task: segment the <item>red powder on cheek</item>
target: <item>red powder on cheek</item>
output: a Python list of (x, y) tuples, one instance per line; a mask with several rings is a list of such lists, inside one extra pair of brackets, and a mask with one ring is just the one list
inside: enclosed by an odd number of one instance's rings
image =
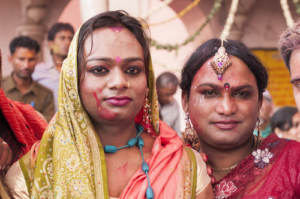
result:
[[(101, 103), (99, 98), (98, 97), (96, 92), (93, 92), (93, 95), (96, 101), (97, 107), (98, 116), (101, 118), (105, 119), (106, 120), (111, 120), (116, 119), (114, 118), (118, 115), (117, 114), (101, 106)], [(99, 91), (101, 91), (100, 89)]]

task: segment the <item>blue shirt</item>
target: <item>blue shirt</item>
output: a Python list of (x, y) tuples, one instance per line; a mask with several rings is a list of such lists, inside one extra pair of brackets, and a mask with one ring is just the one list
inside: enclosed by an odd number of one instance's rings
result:
[(55, 111), (57, 111), (58, 107), (58, 93), (59, 83), (60, 73), (56, 68), (52, 60), (49, 62), (42, 62), (36, 65), (35, 70), (32, 76), (33, 79), (37, 82), (48, 88), (53, 92), (55, 108)]

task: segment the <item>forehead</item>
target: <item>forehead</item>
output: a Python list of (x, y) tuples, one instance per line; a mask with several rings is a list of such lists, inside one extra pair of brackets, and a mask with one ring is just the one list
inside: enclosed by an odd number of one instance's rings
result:
[(290, 59), (290, 69), (291, 79), (298, 78), (300, 78), (300, 49), (294, 49), (292, 53)]
[(71, 31), (67, 30), (62, 30), (60, 31), (55, 34), (55, 38), (57, 37), (64, 36), (68, 36), (66, 37), (70, 36), (73, 36), (73, 33)]
[(293, 121), (300, 121), (300, 113), (299, 112), (295, 114), (294, 113), (293, 119), (292, 117)]
[(223, 86), (225, 82), (226, 83), (229, 83), (231, 87), (234, 87), (243, 85), (247, 84), (257, 88), (256, 80), (254, 75), (251, 71), (243, 61), (237, 57), (233, 56), (230, 56), (231, 63), (232, 63), (230, 67), (226, 70), (223, 76), (222, 80), (218, 80), (217, 75), (213, 69), (210, 65), (209, 62), (211, 62), (213, 58), (208, 59), (203, 65), (197, 72), (193, 80), (192, 85), (197, 85), (206, 83), (218, 85)]
[[(130, 57), (139, 57), (143, 58), (143, 50), (141, 46), (133, 34), (125, 28), (124, 28), (119, 32), (114, 31), (110, 28), (100, 28), (93, 31), (92, 35), (88, 36), (84, 44), (85, 49), (85, 53), (90, 57), (96, 54), (105, 57), (119, 57), (123, 58)], [(92, 51), (90, 51), (92, 46)]]
[(36, 51), (35, 50), (23, 47), (17, 47), (13, 55), (14, 56), (30, 57), (32, 57), (36, 55)]

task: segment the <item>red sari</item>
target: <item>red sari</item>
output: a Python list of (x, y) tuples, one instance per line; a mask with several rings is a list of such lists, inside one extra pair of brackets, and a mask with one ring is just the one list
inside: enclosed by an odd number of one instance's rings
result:
[(0, 88), (0, 116), (2, 129), (2, 133), (0, 133), (0, 137), (7, 142), (10, 147), (13, 151), (14, 155), (14, 160), (16, 160), (24, 154), (29, 151), (32, 145), (37, 141), (41, 139), (43, 133), (47, 126), (47, 122), (29, 105), (14, 101), (6, 97), (4, 91)]
[(262, 142), (258, 150), (256, 150), (245, 159), (239, 165), (223, 178), (214, 185), (214, 188), (216, 199), (231, 199), (235, 198), (252, 199), (293, 199), (300, 198), (300, 143), (291, 140), (281, 139), (279, 138), (273, 133)]

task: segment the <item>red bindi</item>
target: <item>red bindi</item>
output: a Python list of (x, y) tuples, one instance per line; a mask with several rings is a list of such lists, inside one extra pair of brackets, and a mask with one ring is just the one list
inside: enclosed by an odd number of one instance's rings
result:
[(224, 86), (225, 91), (228, 91), (230, 88), (230, 84), (229, 83), (225, 83)]

